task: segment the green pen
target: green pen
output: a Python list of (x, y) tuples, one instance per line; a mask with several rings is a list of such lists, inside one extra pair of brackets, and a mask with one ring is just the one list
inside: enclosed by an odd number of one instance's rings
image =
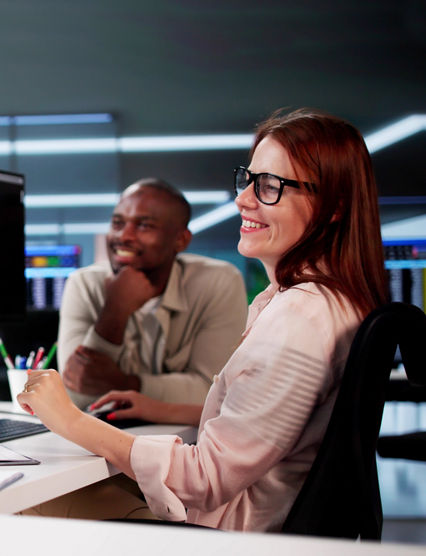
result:
[(57, 342), (55, 342), (49, 351), (45, 361), (42, 367), (42, 369), (47, 369), (56, 351), (57, 346)]
[(11, 359), (6, 350), (2, 339), (0, 337), (0, 352), (8, 369), (14, 369), (14, 365)]

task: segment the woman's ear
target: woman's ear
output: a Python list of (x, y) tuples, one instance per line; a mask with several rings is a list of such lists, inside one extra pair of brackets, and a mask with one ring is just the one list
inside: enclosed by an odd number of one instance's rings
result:
[(343, 215), (342, 214), (342, 202), (339, 202), (339, 203), (330, 221), (331, 223), (335, 223), (341, 220)]

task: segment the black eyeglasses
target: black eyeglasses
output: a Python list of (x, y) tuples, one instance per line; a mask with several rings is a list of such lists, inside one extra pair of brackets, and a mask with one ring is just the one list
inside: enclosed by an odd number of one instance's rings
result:
[(253, 182), (255, 195), (260, 202), (267, 205), (272, 205), (279, 202), (285, 186), (297, 188), (301, 188), (301, 183), (305, 186), (308, 191), (316, 191), (316, 185), (306, 182), (301, 182), (280, 177), (276, 175), (268, 173), (254, 173), (242, 166), (240, 166), (234, 169), (234, 190), (237, 197), (240, 194)]

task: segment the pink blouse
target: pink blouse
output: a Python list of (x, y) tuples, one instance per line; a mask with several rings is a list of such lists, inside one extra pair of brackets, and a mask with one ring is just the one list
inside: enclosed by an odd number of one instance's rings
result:
[(244, 338), (212, 385), (204, 406), (196, 446), (184, 445), (177, 436), (136, 437), (131, 452), (131, 465), (151, 510), (162, 519), (180, 520), (228, 530), (275, 531), (280, 529), (312, 464), (326, 429), (352, 339), (360, 321), (350, 304), (343, 299), (339, 301), (323, 287), (309, 283), (280, 292), (270, 286), (255, 298), (251, 306)]

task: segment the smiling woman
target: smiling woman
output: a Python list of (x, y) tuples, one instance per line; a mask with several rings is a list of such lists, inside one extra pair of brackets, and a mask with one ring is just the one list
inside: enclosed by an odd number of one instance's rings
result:
[[(35, 412), (46, 425), (59, 434), (106, 458), (136, 480), (152, 512), (161, 518), (232, 530), (279, 531), (315, 459), (334, 405), (351, 342), (363, 316), (387, 299), (375, 182), (364, 141), (356, 129), (344, 121), (316, 111), (302, 110), (287, 114), (277, 114), (258, 128), (248, 170), (236, 172), (236, 202), (242, 218), (239, 252), (262, 261), (271, 283), (253, 300), (242, 339), (220, 373), (214, 377), (202, 411), (196, 447), (183, 444), (179, 437), (135, 437), (81, 413), (67, 396), (57, 372), (31, 372), (28, 391), (18, 396), (23, 407)], [(131, 261), (145, 267), (145, 235), (156, 237), (157, 232), (138, 230), (145, 215), (132, 210), (124, 197), (118, 227), (129, 233), (128, 239), (111, 238), (112, 259), (117, 266)], [(137, 393), (113, 392), (99, 400), (133, 403), (134, 415), (146, 418), (146, 400)], [(153, 201), (150, 213), (159, 216), (152, 228), (162, 221)], [(131, 265), (120, 271), (135, 271)]]

